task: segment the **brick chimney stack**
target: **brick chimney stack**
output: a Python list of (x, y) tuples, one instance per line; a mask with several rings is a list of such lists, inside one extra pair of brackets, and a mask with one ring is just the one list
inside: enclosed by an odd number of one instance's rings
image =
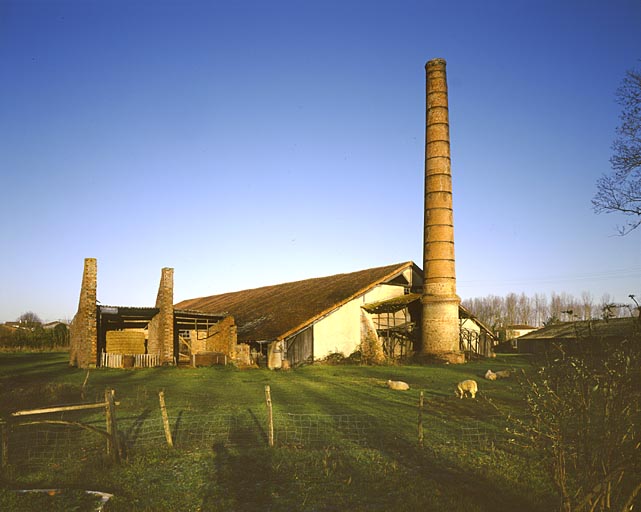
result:
[(424, 271), (424, 286), (422, 300), (422, 356), (444, 359), (455, 363), (464, 362), (464, 357), (459, 348), (459, 309), (460, 299), (456, 293), (456, 287), (450, 147), (448, 99), (446, 75), (446, 62), (442, 59), (434, 59), (426, 62), (426, 131), (425, 164)]
[(96, 367), (98, 358), (97, 347), (97, 260), (93, 258), (85, 258), (78, 308), (70, 327), (70, 365), (82, 368), (91, 368)]
[(161, 364), (170, 364), (174, 363), (174, 340), (176, 333), (174, 330), (174, 311), (173, 306), (174, 284), (174, 268), (162, 268), (156, 303), (159, 312), (151, 321), (149, 325), (148, 338), (148, 353), (160, 354), (160, 360)]

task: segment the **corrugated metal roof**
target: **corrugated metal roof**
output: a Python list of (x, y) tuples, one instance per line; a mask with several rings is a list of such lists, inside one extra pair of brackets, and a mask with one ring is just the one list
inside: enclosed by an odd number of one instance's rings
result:
[(238, 327), (238, 341), (256, 341), (282, 339), (305, 328), (340, 306), (380, 284), (389, 281), (407, 269), (415, 266), (413, 262), (406, 262), (397, 264), (354, 272), (263, 287), (186, 300), (176, 304), (176, 308), (194, 310), (211, 313), (225, 311), (233, 316)]

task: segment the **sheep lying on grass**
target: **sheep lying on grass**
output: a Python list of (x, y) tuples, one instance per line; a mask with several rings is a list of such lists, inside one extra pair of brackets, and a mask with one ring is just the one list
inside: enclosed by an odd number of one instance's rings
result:
[(409, 390), (410, 386), (405, 382), (401, 381), (396, 381), (388, 380), (386, 384), (390, 389), (397, 390)]
[(500, 370), (494, 373), (491, 369), (486, 372), (485, 376), (485, 379), (494, 381), (495, 380), (505, 378), (509, 378), (511, 374), (512, 373), (508, 370)]
[(473, 399), (478, 391), (478, 387), (476, 381), (472, 380), (465, 380), (458, 383), (456, 391), (456, 395), (462, 399), (465, 395), (467, 391)]

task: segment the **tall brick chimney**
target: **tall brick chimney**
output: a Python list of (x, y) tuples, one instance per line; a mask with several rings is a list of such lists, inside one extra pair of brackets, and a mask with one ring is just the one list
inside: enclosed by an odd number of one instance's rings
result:
[(70, 327), (70, 365), (85, 368), (95, 367), (97, 362), (97, 260), (93, 258), (85, 258), (78, 308)]
[(162, 268), (161, 273), (161, 277), (156, 302), (156, 307), (160, 311), (152, 320), (149, 325), (148, 352), (159, 355), (161, 364), (170, 364), (174, 362), (174, 315), (173, 304), (174, 268)]
[(422, 299), (422, 355), (457, 363), (464, 362), (464, 356), (459, 349), (459, 309), (460, 299), (456, 293), (456, 287), (450, 147), (448, 100), (446, 73), (446, 62), (442, 59), (434, 59), (426, 62), (426, 122), (425, 177), (424, 258), (424, 287)]

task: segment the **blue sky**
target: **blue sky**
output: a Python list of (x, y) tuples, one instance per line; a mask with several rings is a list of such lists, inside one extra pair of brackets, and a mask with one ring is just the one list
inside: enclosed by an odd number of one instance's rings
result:
[(607, 170), (619, 114), (614, 94), (627, 69), (641, 68), (641, 3), (635, 0), (586, 1), (293, 1), (289, 2), (189, 1), (0, 0), (0, 318), (3, 322), (31, 309), (46, 320), (72, 317), (76, 310), (84, 257), (98, 257), (98, 299), (104, 304), (154, 305), (161, 267), (174, 267), (176, 300), (414, 260), (422, 266), (425, 61), (438, 57), (448, 61), (458, 292), (462, 298), (510, 293), (590, 292), (597, 301), (605, 292), (625, 303), (630, 292), (641, 296), (641, 230), (620, 238), (615, 227), (625, 219), (591, 212), (596, 179)]

